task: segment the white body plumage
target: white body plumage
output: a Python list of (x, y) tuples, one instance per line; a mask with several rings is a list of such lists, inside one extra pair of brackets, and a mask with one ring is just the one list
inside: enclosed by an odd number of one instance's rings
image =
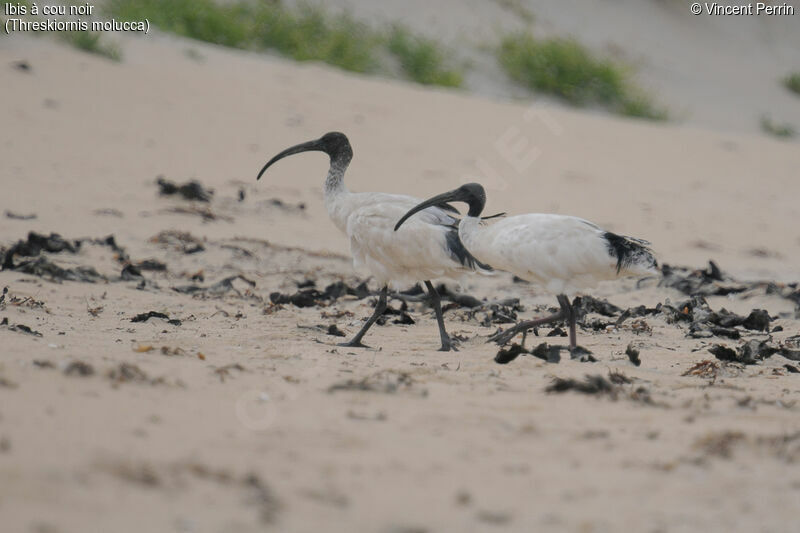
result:
[[(630, 262), (624, 261), (618, 270), (618, 258), (605, 230), (586, 220), (571, 216), (552, 214), (525, 214), (502, 219), (488, 226), (476, 217), (466, 217), (459, 223), (459, 235), (466, 248), (480, 261), (490, 264), (493, 268), (510, 272), (521, 278), (539, 285), (551, 293), (573, 295), (577, 292), (593, 287), (599, 281), (613, 279), (621, 275), (645, 275), (653, 272), (654, 261), (648, 254), (632, 255)], [(641, 245), (644, 241), (633, 240)]]
[(601, 280), (611, 279), (624, 274), (648, 274), (656, 268), (656, 261), (646, 241), (611, 233), (581, 218), (551, 214), (530, 214), (508, 217), (490, 225), (485, 225), (480, 218), (486, 199), (484, 188), (478, 183), (468, 183), (454, 190), (433, 197), (415, 206), (400, 219), (395, 226), (396, 231), (407, 221), (413, 220), (413, 215), (431, 207), (461, 200), (469, 205), (469, 213), (459, 222), (458, 231), (460, 240), (468, 251), (479, 261), (490, 264), (493, 268), (510, 272), (521, 278), (538, 284), (556, 295), (561, 310), (554, 315), (522, 322), (507, 330), (496, 333), (490, 339), (502, 344), (531, 328), (565, 319), (569, 329), (570, 349), (576, 349), (576, 313), (567, 295), (592, 286)]
[(318, 139), (290, 147), (273, 157), (259, 172), (257, 179), (275, 162), (287, 156), (308, 151), (322, 151), (330, 156), (330, 166), (324, 188), (324, 202), (330, 217), (336, 226), (348, 236), (355, 267), (366, 269), (382, 287), (374, 312), (361, 329), (345, 346), (362, 347), (361, 338), (387, 307), (387, 287), (424, 281), (436, 316), (444, 352), (453, 348), (451, 341), (445, 330), (439, 296), (430, 280), (443, 277), (457, 278), (467, 271), (489, 269), (474, 259), (458, 238), (457, 221), (444, 207), (434, 206), (424, 209), (406, 231), (398, 233), (393, 230), (396, 221), (405, 213), (419, 203), (418, 199), (409, 196), (381, 193), (354, 193), (347, 190), (343, 182), (344, 174), (352, 158), (352, 149), (346, 136), (338, 132), (330, 132)]
[(426, 209), (411, 221), (403, 231), (395, 232), (393, 228), (398, 219), (421, 200), (410, 196), (381, 193), (355, 193), (348, 191), (341, 184), (337, 189), (325, 191), (325, 205), (334, 224), (347, 235), (355, 268), (367, 270), (381, 286), (387, 284), (394, 287), (408, 286), (422, 280), (429, 280), (445, 277), (457, 279), (472, 268), (462, 264), (449, 248), (447, 237), (458, 221), (442, 209), (435, 207)]

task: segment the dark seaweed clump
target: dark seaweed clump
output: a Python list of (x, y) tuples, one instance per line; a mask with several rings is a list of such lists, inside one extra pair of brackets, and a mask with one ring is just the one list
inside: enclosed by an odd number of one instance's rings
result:
[(274, 304), (291, 304), (297, 307), (327, 306), (332, 302), (346, 295), (353, 296), (360, 300), (372, 294), (367, 287), (366, 282), (364, 282), (355, 287), (353, 287), (341, 281), (337, 281), (328, 285), (323, 291), (321, 291), (313, 287), (314, 283), (302, 283), (303, 287), (293, 294), (286, 294), (278, 292), (274, 292), (270, 294), (270, 301)]
[(177, 195), (187, 200), (194, 200), (202, 202), (210, 202), (213, 195), (213, 190), (205, 188), (202, 184), (195, 180), (190, 181), (183, 184), (177, 184), (164, 178), (163, 176), (158, 176), (156, 182), (159, 188), (159, 194), (163, 196), (168, 196)]

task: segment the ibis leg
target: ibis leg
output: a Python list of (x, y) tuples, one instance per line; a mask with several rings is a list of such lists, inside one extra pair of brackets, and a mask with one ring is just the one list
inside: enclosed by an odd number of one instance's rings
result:
[(525, 332), (532, 328), (562, 320), (566, 321), (569, 328), (570, 349), (575, 348), (576, 344), (575, 313), (566, 296), (562, 294), (557, 297), (561, 309), (556, 313), (547, 317), (540, 318), (522, 322), (506, 330), (489, 337), (488, 341), (493, 341), (500, 345), (504, 345), (520, 333)]
[(429, 280), (425, 280), (425, 285), (431, 298), (431, 300), (435, 313), (438, 325), (442, 345), (439, 351), (448, 351), (452, 350), (457, 351), (445, 329), (441, 307), (441, 301), (437, 291)]
[(388, 287), (384, 286), (381, 290), (378, 301), (376, 305), (373, 313), (355, 336), (349, 341), (344, 343), (340, 343), (339, 346), (368, 348), (360, 341), (366, 333), (379, 317), (383, 314), (387, 307), (387, 297)]
[(550, 316), (521, 322), (514, 326), (506, 330), (490, 336), (488, 340), (496, 342), (499, 345), (503, 345), (509, 342), (514, 337), (520, 333), (539, 326), (549, 324), (564, 319), (565, 317), (563, 310), (560, 311)]
[(565, 316), (569, 331), (569, 342), (570, 350), (575, 349), (577, 345), (576, 340), (576, 314), (566, 295), (561, 294), (557, 298), (559, 303)]

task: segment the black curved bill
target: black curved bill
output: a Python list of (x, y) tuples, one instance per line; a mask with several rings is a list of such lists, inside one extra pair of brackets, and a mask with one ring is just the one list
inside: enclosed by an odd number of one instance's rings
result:
[(397, 223), (394, 228), (395, 232), (409, 218), (418, 212), (432, 206), (436, 206), (441, 207), (449, 202), (458, 201), (463, 201), (463, 195), (459, 188), (433, 197), (420, 203), (407, 212)]
[(324, 151), (318, 139), (293, 146), (279, 153), (266, 163), (257, 176), (257, 180), (259, 180), (267, 169), (273, 164), (279, 160), (293, 154), (301, 153), (307, 151)]

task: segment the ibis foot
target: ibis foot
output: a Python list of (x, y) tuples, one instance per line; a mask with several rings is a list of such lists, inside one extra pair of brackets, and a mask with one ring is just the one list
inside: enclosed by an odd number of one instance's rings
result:
[(337, 343), (337, 346), (343, 347), (360, 348), (371, 349), (371, 347), (362, 343), (363, 342), (357, 341), (349, 341), (347, 342), (341, 343)]
[(458, 350), (454, 344), (448, 339), (445, 343), (443, 340), (441, 348), (437, 351), (445, 352), (452, 351), (457, 352)]
[(358, 333), (348, 342), (338, 344), (337, 346), (357, 348), (371, 348), (368, 346), (363, 344), (361, 340), (370, 328), (384, 312), (387, 307), (387, 297), (388, 287), (384, 285), (379, 294), (379, 299), (376, 305), (373, 313), (367, 320)]

